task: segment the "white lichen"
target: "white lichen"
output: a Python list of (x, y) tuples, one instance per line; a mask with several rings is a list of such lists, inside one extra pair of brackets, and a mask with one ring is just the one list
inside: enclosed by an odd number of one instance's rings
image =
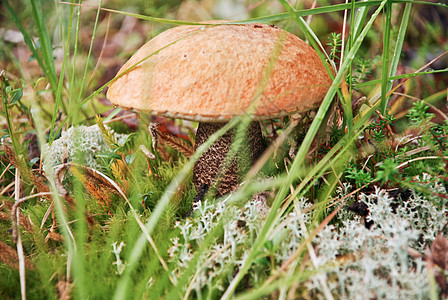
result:
[[(422, 194), (412, 190), (408, 199), (392, 198), (386, 191), (379, 188), (368, 194), (361, 193), (358, 200), (364, 202), (368, 206), (369, 214), (366, 219), (374, 223), (367, 229), (363, 219), (344, 208), (337, 214), (332, 223), (320, 230), (312, 240), (312, 245), (317, 257), (312, 264), (304, 259), (305, 269), (316, 272), (304, 281), (304, 286), (314, 299), (325, 299), (322, 289), (323, 280), (330, 291), (339, 298), (348, 299), (425, 299), (429, 297), (430, 289), (429, 278), (426, 263), (422, 258), (411, 256), (408, 250), (411, 248), (423, 254), (433, 241), (448, 220), (447, 216), (446, 199), (434, 199), (438, 193), (447, 193), (442, 183), (424, 174), (418, 179), (429, 193)], [(214, 290), (223, 290), (233, 276), (246, 262), (252, 250), (252, 246), (265, 224), (269, 209), (264, 202), (250, 201), (243, 207), (239, 208), (229, 205), (224, 201), (212, 203), (206, 200), (195, 204), (196, 217), (176, 224), (181, 232), (180, 236), (172, 239), (173, 245), (168, 252), (175, 269), (174, 276), (181, 276), (192, 261), (201, 243), (218, 226), (222, 226), (223, 232), (207, 249), (201, 253), (195, 267), (196, 273), (191, 278), (193, 288), (198, 298), (203, 297), (202, 292), (210, 293)], [(282, 215), (268, 237), (270, 245), (259, 249), (258, 257), (270, 257), (269, 265), (253, 263), (246, 276), (248, 282), (263, 284), (263, 272), (273, 274), (301, 248), (309, 233), (316, 228), (314, 211), (308, 200), (303, 198), (296, 201), (290, 212)], [(344, 199), (348, 205), (355, 195), (349, 195), (351, 188), (348, 184), (337, 190), (336, 202)], [(308, 232), (304, 233), (301, 221), (305, 223)]]
[[(71, 127), (65, 131), (62, 132), (61, 136), (50, 145), (46, 144), (42, 147), (43, 155), (43, 168), (47, 173), (51, 168), (64, 162), (79, 162), (90, 167), (97, 168), (101, 165), (98, 164), (96, 154), (103, 152), (111, 151), (102, 134), (97, 124), (92, 126), (81, 126)], [(123, 145), (128, 137), (128, 135), (115, 133), (109, 129), (114, 135), (119, 145)]]

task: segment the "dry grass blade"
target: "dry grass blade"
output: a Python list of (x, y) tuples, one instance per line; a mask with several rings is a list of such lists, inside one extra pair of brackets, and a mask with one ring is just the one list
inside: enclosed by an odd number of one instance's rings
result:
[[(18, 257), (19, 267), (21, 294), (22, 299), (25, 300), (26, 298), (26, 274), (25, 259), (21, 237), (19, 232), (17, 232), (17, 236), (16, 245)], [(16, 167), (15, 178), (15, 198), (16, 202), (19, 202), (19, 198), (21, 187), (21, 177), (20, 170)], [(17, 214), (12, 214), (12, 218), (15, 219), (15, 218), (19, 219), (19, 213), (15, 213)]]
[[(444, 56), (448, 54), (448, 51), (446, 51), (441, 54), (423, 66), (413, 73), (418, 73), (423, 71), (434, 63), (440, 59)], [(397, 90), (409, 80), (413, 77), (408, 77), (406, 78), (405, 78), (387, 93), (387, 96), (389, 96), (396, 92)]]
[[(54, 180), (55, 186), (60, 195), (68, 202), (70, 206), (74, 206), (74, 202), (73, 199), (72, 199), (62, 183), (64, 175), (62, 172), (63, 171), (72, 164), (65, 164), (57, 165), (54, 171)], [(54, 209), (53, 212), (54, 214)]]
[[(404, 162), (394, 168), (398, 169), (402, 169), (401, 168), (409, 166), (412, 162), (423, 160), (438, 159), (442, 158), (443, 159), (448, 159), (448, 156), (424, 156), (420, 157), (417, 157)], [(448, 198), (448, 197), (445, 196), (444, 198)], [(380, 163), (377, 164), (380, 165)]]

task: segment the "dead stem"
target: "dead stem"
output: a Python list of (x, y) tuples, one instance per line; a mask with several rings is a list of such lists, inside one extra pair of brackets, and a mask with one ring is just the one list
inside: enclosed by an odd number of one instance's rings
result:
[[(26, 278), (25, 259), (24, 254), (23, 247), (20, 234), (21, 233), (17, 232), (17, 239), (16, 243), (17, 251), (19, 262), (19, 274), (20, 278), (21, 294), (22, 300), (26, 300)], [(16, 204), (20, 199), (20, 172), (18, 168), (16, 168), (15, 177), (15, 196)], [(14, 219), (19, 220), (19, 213), (17, 212), (16, 214), (12, 214), (13, 218)]]

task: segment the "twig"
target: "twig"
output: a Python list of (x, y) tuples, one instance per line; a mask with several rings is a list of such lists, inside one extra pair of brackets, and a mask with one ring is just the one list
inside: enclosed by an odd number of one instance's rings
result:
[(137, 115), (134, 113), (130, 113), (128, 114), (122, 115), (109, 120), (103, 121), (104, 124), (108, 124), (123, 120), (129, 118), (135, 117)]
[(396, 169), (399, 169), (403, 167), (407, 167), (411, 162), (422, 160), (429, 159), (440, 159), (438, 158), (448, 159), (448, 156), (441, 156), (443, 157), (437, 156), (428, 156), (424, 157), (418, 157), (405, 162), (397, 166)]
[(5, 174), (9, 169), (12, 165), (10, 162), (3, 171), (1, 175), (0, 174), (0, 179), (3, 178), (3, 177)]
[[(16, 243), (17, 251), (19, 262), (19, 274), (20, 278), (21, 294), (22, 300), (26, 300), (26, 277), (25, 260), (22, 242), (21, 239), (20, 233), (18, 233), (18, 235)], [(15, 198), (16, 202), (20, 200), (19, 198), (20, 192), (20, 172), (18, 168), (16, 168), (15, 177)], [(13, 219), (16, 218), (18, 223), (19, 219), (19, 214), (17, 211), (14, 215), (12, 213)]]
[(14, 186), (14, 184), (16, 183), (12, 182), (4, 188), (0, 193), (0, 195), (3, 195), (5, 193)]
[(46, 221), (53, 210), (54, 208), (54, 202), (52, 202), (48, 208), (41, 222), (41, 223), (40, 229), (42, 229)]
[[(386, 122), (386, 127), (390, 135), (393, 139), (395, 141), (396, 139), (395, 134), (392, 129), (389, 123)], [(386, 119), (379, 110), (375, 110), (375, 111), (379, 117), (382, 121), (387, 121)]]

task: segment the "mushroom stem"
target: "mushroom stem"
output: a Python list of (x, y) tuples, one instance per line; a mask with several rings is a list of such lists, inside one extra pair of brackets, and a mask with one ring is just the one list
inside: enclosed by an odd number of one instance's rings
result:
[[(266, 147), (261, 131), (259, 122), (250, 122), (245, 140), (242, 145), (237, 154), (225, 171), (224, 176), (216, 176), (222, 171), (222, 166), (233, 140), (235, 130), (228, 131), (222, 136), (199, 158), (194, 167), (193, 172), (193, 180), (196, 190), (203, 193), (204, 189), (208, 189), (218, 182), (219, 186), (216, 187), (216, 196), (221, 196), (234, 190), (238, 187), (241, 178), (247, 172), (249, 168), (261, 155)], [(213, 123), (201, 122), (197, 130), (195, 146), (195, 150), (203, 143), (207, 140), (209, 136), (221, 128), (226, 123)]]

